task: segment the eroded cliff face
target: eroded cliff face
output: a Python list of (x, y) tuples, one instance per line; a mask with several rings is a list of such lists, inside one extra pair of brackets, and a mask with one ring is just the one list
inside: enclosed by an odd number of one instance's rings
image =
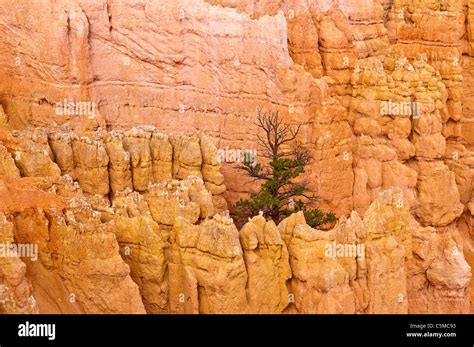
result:
[[(220, 169), (216, 149), (205, 135), (199, 134), (169, 138), (151, 129), (132, 128), (133, 139), (157, 139), (162, 149), (167, 148), (173, 154), (170, 161), (150, 158), (149, 142), (127, 156), (123, 156), (123, 146), (108, 152), (101, 145), (98, 134), (56, 133), (41, 129), (18, 131), (4, 138), (4, 174), (0, 188), (3, 239), (5, 243), (38, 246), (36, 257), (6, 257), (1, 265), (5, 312), (163, 313), (348, 313), (470, 312), (469, 288), (471, 269), (463, 256), (462, 239), (455, 227), (437, 231), (434, 227), (421, 227), (411, 214), (408, 202), (401, 188), (390, 188), (379, 193), (362, 218), (356, 211), (341, 219), (334, 229), (323, 231), (310, 228), (301, 213), (294, 214), (277, 225), (261, 216), (253, 217), (239, 232), (221, 203), (220, 194), (213, 194), (214, 183), (207, 188), (208, 179), (217, 183)], [(66, 138), (65, 134), (88, 145), (90, 149), (72, 146), (69, 167), (55, 161), (65, 149), (53, 150), (46, 139)], [(114, 131), (101, 133), (105, 142), (124, 140)], [(18, 147), (13, 146), (20, 137), (32, 143), (19, 155)], [(107, 165), (113, 156), (126, 161), (128, 165)], [(97, 183), (123, 188), (110, 190), (105, 195)], [(75, 180), (83, 171), (86, 158), (89, 174)], [(61, 176), (60, 171), (67, 167), (72, 170)], [(150, 179), (147, 186), (139, 185), (145, 178)], [(85, 191), (81, 186), (98, 189)], [(187, 177), (179, 178), (183, 169)], [(145, 164), (141, 168), (131, 162)]]
[[(167, 313), (418, 313), (470, 312), (474, 289), (470, 275), (474, 262), (472, 180), (474, 167), (471, 93), (474, 70), (472, 33), (473, 2), (468, 0), (423, 2), (413, 1), (344, 0), (339, 2), (291, 0), (265, 1), (196, 0), (132, 1), (45, 1), (41, 6), (25, 0), (0, 0), (0, 132), (0, 241), (38, 246), (38, 259), (0, 257), (0, 309), (6, 312)], [(257, 215), (238, 231), (227, 211), (238, 198), (247, 196), (256, 186), (235, 170), (236, 150), (256, 150), (258, 159), (256, 116), (259, 109), (279, 111), (288, 124), (303, 123), (299, 141), (311, 150), (313, 161), (305, 173), (309, 186), (319, 196), (318, 207), (336, 213), (340, 222), (329, 232), (310, 228), (298, 213), (277, 225)]]

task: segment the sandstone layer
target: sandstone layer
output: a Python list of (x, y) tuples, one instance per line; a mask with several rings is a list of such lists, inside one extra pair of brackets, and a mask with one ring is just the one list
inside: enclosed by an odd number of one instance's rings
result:
[[(341, 219), (334, 229), (324, 231), (310, 228), (301, 213), (294, 214), (277, 225), (261, 216), (253, 217), (239, 232), (227, 212), (206, 185), (206, 177), (216, 177), (220, 169), (216, 149), (200, 134), (174, 138), (166, 148), (179, 153), (178, 144), (193, 142), (197, 151), (184, 151), (192, 158), (207, 158), (192, 168), (191, 161), (180, 155), (174, 161), (150, 161), (142, 168), (133, 164), (119, 166), (131, 172), (114, 176), (105, 164), (105, 177), (119, 177), (116, 187), (121, 185), (123, 176), (128, 178), (122, 189), (103, 194), (99, 191), (85, 191), (81, 187), (94, 187), (103, 181), (96, 150), (77, 153), (93, 153), (83, 157), (95, 165), (88, 164), (90, 174), (74, 181), (75, 169), (63, 175), (58, 174), (59, 166), (54, 160), (60, 152), (43, 157), (26, 152), (23, 161), (15, 161), (16, 147), (11, 146), (9, 137), (31, 139), (27, 132), (22, 136), (7, 136), (2, 166), (11, 169), (3, 175), (1, 189), (4, 242), (38, 245), (38, 259), (13, 257), (2, 263), (3, 287), (7, 289), (4, 312), (165, 313), (369, 313), (448, 312), (467, 313), (470, 309), (469, 286), (472, 270), (464, 258), (461, 237), (455, 228), (444, 229), (442, 234), (432, 227), (422, 227), (410, 213), (409, 205), (402, 188), (389, 188), (380, 192), (361, 218), (356, 211)], [(147, 146), (140, 145), (135, 163), (147, 163)], [(98, 133), (80, 136), (72, 132), (72, 136), (91, 146)], [(164, 141), (165, 136), (133, 129), (144, 136), (132, 139), (155, 138)], [(214, 163), (215, 175), (210, 175), (205, 162)], [(133, 184), (154, 177), (146, 187)], [(105, 138), (117, 141), (117, 134), (104, 133)], [(121, 160), (133, 158), (133, 152), (118, 156)], [(172, 178), (185, 167), (186, 177)], [(76, 167), (73, 150), (71, 167)], [(54, 168), (34, 174), (40, 168)], [(65, 137), (63, 132), (49, 138)], [(31, 151), (37, 154), (37, 146), (31, 146)], [(39, 141), (47, 149), (50, 144)], [(104, 148), (105, 163), (109, 159)], [(21, 171), (18, 166), (32, 169)]]
[[(473, 188), (474, 166), (474, 106), (472, 102), (474, 74), (474, 2), (470, 0), (445, 1), (383, 0), (306, 1), (302, 0), (161, 0), (157, 2), (124, 0), (62, 0), (33, 3), (26, 0), (0, 0), (0, 243), (38, 245), (38, 260), (22, 257), (0, 257), (0, 312), (136, 313), (471, 313), (474, 291), (471, 270), (474, 265), (474, 211)], [(297, 213), (277, 225), (258, 215), (238, 230), (229, 216), (235, 202), (256, 189), (257, 185), (234, 169), (240, 157), (227, 153), (254, 149), (260, 160), (255, 121), (260, 109), (278, 111), (287, 124), (303, 124), (297, 141), (309, 149), (313, 158), (305, 173), (305, 180), (318, 197), (317, 206), (336, 213), (340, 222), (330, 231), (311, 229)], [(363, 245), (363, 256), (327, 256), (331, 245)]]

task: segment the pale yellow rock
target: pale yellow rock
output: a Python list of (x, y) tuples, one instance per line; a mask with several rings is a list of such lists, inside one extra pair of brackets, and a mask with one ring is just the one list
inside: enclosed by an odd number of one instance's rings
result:
[[(129, 275), (130, 270), (120, 256), (118, 244), (115, 235), (113, 222), (102, 223), (100, 212), (94, 210), (80, 190), (72, 191), (72, 183), (64, 178), (49, 178), (32, 181), (25, 187), (22, 183), (23, 178), (14, 184), (16, 191), (16, 199), (24, 199), (22, 205), (2, 205), (10, 214), (15, 212), (15, 236), (17, 243), (38, 244), (38, 259), (34, 269), (38, 270), (40, 265), (46, 273), (51, 272), (59, 274), (66, 293), (58, 291), (53, 284), (36, 282), (36, 284), (52, 291), (53, 298), (46, 299), (56, 301), (56, 306), (63, 300), (80, 305), (79, 311), (85, 313), (145, 313), (138, 287)], [(37, 304), (44, 308), (45, 301)], [(65, 195), (60, 197), (52, 192)], [(2, 197), (5, 192), (0, 189)]]
[(201, 166), (203, 162), (202, 154), (198, 136), (196, 134), (191, 136), (183, 136), (172, 139), (173, 151), (173, 178), (180, 179), (184, 179), (190, 176), (202, 176), (201, 171)]
[[(120, 247), (120, 253), (125, 262), (130, 266), (130, 274), (134, 282), (138, 284), (143, 303), (148, 313), (169, 313), (168, 300), (167, 250), (169, 246), (167, 235), (152, 218), (150, 213), (146, 214), (137, 214), (139, 215), (130, 214), (123, 216), (118, 215), (115, 219), (115, 234)], [(128, 209), (129, 205), (133, 204), (133, 199), (130, 200), (120, 208)]]
[(231, 219), (224, 216), (217, 215), (212, 219), (205, 220), (201, 225), (192, 225), (185, 219), (177, 218), (174, 227), (176, 235), (176, 244), (179, 257), (179, 264), (185, 268), (179, 273), (185, 278), (181, 279), (187, 284), (184, 295), (185, 301), (181, 306), (186, 306), (185, 302), (189, 300), (194, 304), (185, 308), (185, 312), (208, 313), (243, 313), (248, 311), (246, 292), (247, 274), (240, 244), (238, 232)]
[(154, 182), (158, 183), (172, 178), (172, 169), (173, 153), (173, 149), (168, 136), (160, 133), (154, 132), (151, 139), (150, 143), (153, 161), (153, 174)]
[(54, 155), (55, 161), (61, 170), (62, 174), (74, 175), (75, 164), (74, 163), (74, 156), (71, 141), (71, 133), (67, 132), (58, 132), (54, 131), (49, 133), (48, 138), (49, 144)]
[(335, 257), (328, 257), (326, 251), (336, 237), (336, 230), (324, 232), (312, 229), (306, 225), (303, 214), (299, 213), (291, 216), (280, 223), (278, 227), (288, 248), (292, 272), (291, 287), (291, 302), (299, 313), (355, 313), (355, 300), (354, 295), (349, 285), (349, 275)]
[(426, 225), (439, 226), (446, 226), (460, 216), (463, 210), (463, 206), (460, 202), (460, 198), (458, 189), (456, 185), (454, 173), (448, 170), (446, 166), (441, 162), (417, 162), (418, 180), (417, 186), (419, 197), (419, 206), (415, 213), (421, 222)]
[(53, 160), (54, 156), (48, 143), (48, 137), (47, 132), (43, 129), (32, 129), (34, 130), (17, 131), (13, 131), (8, 137), (4, 144), (12, 155), (15, 161), (16, 166), (18, 167), (22, 176), (32, 177), (53, 176), (59, 176), (61, 172), (59, 168)]
[(15, 162), (11, 155), (3, 145), (0, 141), (0, 176), (20, 177), (20, 172), (18, 168), (16, 167)]
[(138, 191), (145, 191), (148, 187), (150, 183), (153, 183), (153, 162), (151, 149), (150, 145), (151, 141), (151, 132), (141, 128), (134, 128), (124, 133), (123, 145), (125, 150), (129, 153), (132, 174), (133, 188)]
[(72, 142), (72, 146), (74, 157), (75, 173), (83, 191), (87, 193), (104, 195), (108, 194), (110, 190), (109, 183), (109, 177), (108, 168), (109, 160), (103, 141), (83, 136), (75, 136)]
[(8, 121), (8, 117), (3, 108), (1, 104), (0, 107), (0, 128), (4, 128), (8, 129), (9, 128)]
[[(0, 258), (0, 313), (5, 314), (35, 314), (39, 313), (33, 293), (31, 284), (26, 275), (26, 265), (19, 256), (9, 256), (3, 255)], [(14, 226), (12, 222), (8, 221), (5, 215), (0, 212), (0, 242), (4, 248), (8, 244), (19, 247), (14, 238)]]
[(123, 142), (123, 133), (117, 132), (111, 132), (110, 135), (106, 140), (105, 146), (109, 160), (109, 171), (110, 187), (112, 192), (115, 193), (123, 191), (127, 189), (133, 189), (130, 152), (129, 152), (124, 149)]
[(257, 313), (282, 313), (286, 307), (290, 304), (291, 299), (286, 284), (287, 280), (291, 278), (291, 269), (289, 263), (289, 258), (288, 251), (281, 237), (277, 227), (273, 221), (267, 221), (261, 216), (257, 216), (244, 225), (240, 233), (240, 240), (243, 250), (243, 255), (246, 266), (248, 276), (247, 289), (247, 295), (250, 312)]
[(431, 227), (421, 227), (413, 218), (411, 222), (413, 237), (413, 251), (414, 257), (407, 263), (408, 279), (407, 283), (409, 304), (409, 313), (461, 313), (470, 313), (469, 294), (469, 285), (472, 275), (472, 270), (467, 262), (463, 249), (457, 241), (460, 237), (456, 229), (447, 227), (442, 233)]
[(204, 218), (212, 216), (214, 211), (212, 196), (205, 188), (201, 178), (189, 176), (188, 179), (183, 181), (175, 180), (166, 181), (160, 184), (150, 186), (147, 193), (145, 194), (145, 198), (148, 203), (153, 218), (158, 224), (173, 225), (177, 217), (181, 217), (186, 219), (193, 224), (197, 222), (199, 218)]

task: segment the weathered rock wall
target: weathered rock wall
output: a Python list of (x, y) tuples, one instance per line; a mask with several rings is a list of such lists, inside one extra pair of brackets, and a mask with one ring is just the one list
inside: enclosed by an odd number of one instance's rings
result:
[[(474, 266), (472, 223), (473, 153), (472, 108), (473, 1), (351, 0), (338, 1), (166, 0), (160, 2), (61, 0), (32, 5), (28, 0), (0, 0), (0, 177), (8, 176), (4, 199), (17, 190), (20, 197), (33, 193), (32, 212), (1, 200), (8, 222), (23, 241), (31, 240), (66, 257), (73, 265), (58, 265), (44, 257), (40, 263), (23, 261), (32, 289), (19, 280), (17, 307), (35, 311), (25, 302), (31, 290), (41, 310), (72, 312), (205, 312), (386, 312), (421, 312), (466, 311), (466, 266), (456, 252), (463, 253), (470, 266)], [(258, 109), (279, 111), (287, 123), (304, 123), (299, 140), (310, 149), (314, 159), (306, 173), (310, 186), (319, 197), (319, 208), (335, 212), (341, 218), (369, 213), (383, 191), (395, 186), (404, 192), (396, 207), (409, 210), (414, 219), (398, 221), (411, 231), (413, 254), (393, 235), (370, 241), (340, 227), (325, 235), (304, 226), (290, 237), (275, 232), (277, 227), (259, 218), (238, 233), (226, 216), (210, 218), (255, 188), (228, 163), (218, 163), (216, 150), (255, 150), (257, 129), (254, 123)], [(88, 298), (85, 286), (110, 287), (110, 283), (80, 281), (84, 273), (92, 279), (95, 267), (82, 270), (75, 259), (83, 254), (55, 244), (44, 235), (61, 235), (80, 228), (99, 230), (109, 248), (89, 254), (92, 260), (110, 256), (117, 271), (110, 275), (122, 288), (134, 292), (132, 303), (112, 305), (105, 291)], [(373, 263), (342, 262), (298, 249), (302, 244), (321, 245), (328, 235), (333, 239), (363, 240)], [(61, 185), (74, 186), (85, 210), (101, 212), (100, 222), (80, 222), (64, 228), (51, 210), (52, 198), (69, 199)], [(420, 105), (416, 115), (381, 114), (385, 105)], [(47, 276), (65, 305), (49, 300), (41, 276)], [(78, 240), (91, 248), (94, 235), (86, 231)], [(219, 276), (235, 276), (234, 288), (227, 288)], [(240, 253), (227, 249), (238, 237), (242, 243)], [(334, 271), (332, 279), (314, 269), (319, 266)], [(32, 223), (49, 225), (40, 232), (29, 231)], [(21, 261), (9, 265), (23, 279)], [(81, 306), (68, 300), (69, 292), (80, 298)], [(454, 272), (453, 278), (440, 278), (440, 271)], [(67, 215), (69, 201), (58, 215)], [(119, 247), (123, 260), (117, 259), (115, 247)], [(406, 271), (391, 270), (393, 263)], [(386, 297), (376, 297), (381, 290), (388, 293)], [(311, 267), (297, 262), (302, 257)], [(207, 238), (220, 239), (218, 246)], [(34, 212), (37, 203), (46, 204)], [(71, 103), (75, 112), (66, 112)]]
[[(287, 44), (288, 32), (294, 32), (293, 52), (318, 70), (318, 58), (306, 57), (300, 51), (312, 51), (312, 47), (304, 48), (310, 41), (308, 37), (299, 39), (306, 27), (294, 22), (299, 28), (289, 28), (283, 13), (252, 19), (246, 14), (200, 1), (163, 1), (149, 4), (113, 1), (91, 2), (54, 2), (35, 10), (28, 1), (12, 2), (4, 0), (0, 10), (0, 26), (5, 33), (0, 40), (0, 73), (3, 77), (0, 86), (0, 95), (11, 126), (15, 129), (68, 123), (73, 128), (91, 128), (98, 125), (127, 130), (134, 125), (155, 125), (163, 132), (184, 133), (198, 129), (207, 131), (219, 148), (255, 149), (256, 129), (254, 122), (258, 108), (278, 110), (290, 122), (304, 122), (305, 128), (300, 140), (318, 151), (326, 151), (324, 161), (314, 166), (321, 172), (321, 184), (312, 182), (327, 207), (346, 214), (351, 210), (352, 174), (350, 163), (341, 160), (342, 154), (351, 151), (349, 143), (351, 134), (342, 108), (331, 98), (325, 81), (315, 79), (304, 67), (293, 62)], [(227, 181), (228, 199), (234, 201), (250, 191), (252, 185), (242, 184), (242, 177), (226, 165), (224, 172)], [(77, 116), (65, 115), (61, 107), (57, 115), (57, 102), (67, 106), (71, 101), (95, 103), (94, 112)], [(345, 184), (335, 190), (326, 188), (336, 171)], [(314, 142), (322, 132), (330, 139), (324, 144)], [(25, 85), (35, 85), (35, 93)], [(55, 32), (56, 40), (50, 37), (51, 30)], [(30, 27), (36, 30), (25, 36)], [(24, 39), (20, 49), (16, 43)], [(318, 118), (319, 114), (327, 115), (325, 119)]]
[[(18, 170), (13, 169), (0, 180), (1, 212), (4, 216), (2, 234), (16, 244), (38, 245), (38, 259), (8, 258), (0, 264), (2, 284), (14, 293), (3, 303), (5, 312), (29, 312), (152, 313), (375, 313), (440, 312), (469, 313), (471, 269), (465, 259), (460, 235), (455, 228), (421, 227), (412, 216), (402, 188), (391, 188), (380, 192), (361, 219), (355, 210), (348, 218), (343, 218), (333, 230), (323, 231), (310, 228), (301, 213), (290, 216), (278, 225), (259, 216), (252, 218), (239, 232), (227, 212), (216, 213), (219, 207), (205, 181), (192, 170), (186, 172), (189, 176), (176, 179), (167, 176), (159, 183), (149, 184), (145, 190), (127, 188), (107, 196), (82, 192), (81, 186), (68, 175), (60, 176), (51, 171), (49, 176), (18, 178)], [(35, 167), (35, 156), (26, 156), (25, 167)], [(206, 161), (217, 161), (210, 146)], [(15, 161), (11, 157), (3, 159), (14, 167)], [(178, 138), (187, 140), (193, 136)]]

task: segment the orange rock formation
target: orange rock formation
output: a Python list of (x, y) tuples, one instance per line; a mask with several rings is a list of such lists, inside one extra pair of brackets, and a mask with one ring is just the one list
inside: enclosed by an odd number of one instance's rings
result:
[[(0, 0), (0, 245), (38, 245), (37, 258), (0, 256), (0, 312), (16, 313), (473, 313), (474, 219), (473, 180), (474, 169), (474, 106), (472, 102), (474, 74), (474, 1), (354, 0), (329, 1), (283, 0), (214, 0), (106, 1), (60, 0), (35, 3), (25, 0)], [(303, 123), (300, 142), (310, 149), (314, 159), (305, 175), (322, 209), (335, 212), (340, 221), (328, 232), (309, 227), (301, 214), (293, 214), (278, 225), (258, 215), (238, 230), (228, 213), (237, 199), (246, 196), (256, 187), (233, 168), (232, 160), (222, 160), (220, 150), (257, 150), (257, 109), (278, 110), (288, 124)]]

